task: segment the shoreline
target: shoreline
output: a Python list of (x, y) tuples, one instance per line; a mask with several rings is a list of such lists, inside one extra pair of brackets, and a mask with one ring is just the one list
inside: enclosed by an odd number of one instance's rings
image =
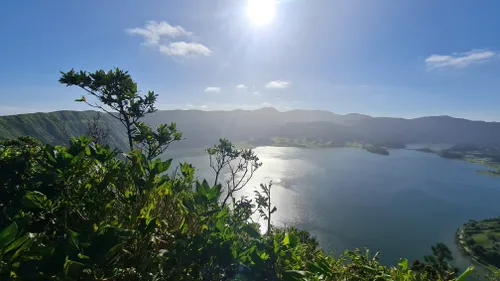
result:
[(456, 245), (459, 251), (463, 254), (474, 263), (489, 271), (498, 270), (500, 270), (500, 269), (493, 265), (488, 263), (475, 254), (466, 244), (464, 240), (464, 230), (462, 226), (455, 234), (455, 239)]
[(439, 154), (439, 151), (432, 150), (427, 148), (411, 148), (375, 146), (383, 149), (385, 153), (378, 153), (374, 151), (370, 151), (367, 147), (374, 146), (359, 142), (349, 142), (343, 145), (327, 145), (320, 143), (310, 143), (306, 144), (290, 143), (278, 143), (262, 145), (258, 145), (247, 142), (244, 143), (245, 148), (254, 148), (266, 146), (273, 147), (284, 147), (307, 148), (317, 149), (328, 148), (355, 148), (362, 149), (370, 153), (385, 156), (390, 154), (388, 150), (407, 150), (430, 154), (433, 154), (443, 159), (458, 160), (473, 164), (478, 164), (488, 169), (484, 170), (476, 170), (480, 173), (492, 176), (500, 176), (500, 163), (494, 162), (485, 157), (481, 157), (465, 154), (460, 158), (445, 157)]

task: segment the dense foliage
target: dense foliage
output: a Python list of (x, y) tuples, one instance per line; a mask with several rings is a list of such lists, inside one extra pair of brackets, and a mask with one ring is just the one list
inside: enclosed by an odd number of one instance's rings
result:
[[(360, 252), (348, 252), (336, 259), (318, 250), (318, 243), (306, 232), (291, 228), (274, 228), (265, 235), (259, 234), (259, 225), (252, 222), (251, 215), (259, 209), (268, 207), (244, 198), (235, 201), (234, 208), (220, 204), (221, 186), (198, 181), (194, 176), (194, 168), (188, 164), (182, 164), (173, 172), (168, 172), (171, 162), (158, 159), (151, 161), (136, 151), (129, 154), (127, 159), (120, 160), (116, 151), (96, 145), (87, 138), (74, 139), (69, 147), (42, 145), (29, 137), (5, 142), (0, 147), (1, 192), (0, 196), (2, 209), (0, 243), (0, 280), (282, 280), (374, 280), (437, 280), (439, 275), (431, 275), (434, 269), (410, 270), (405, 259), (396, 267), (385, 267), (379, 264), (377, 258)], [(259, 195), (265, 199), (270, 193), (264, 192)]]
[[(456, 270), (451, 267), (449, 251), (444, 245), (433, 248), (433, 255), (423, 262), (415, 261), (410, 265), (404, 258), (395, 266), (384, 266), (379, 263), (377, 254), (371, 255), (369, 251), (348, 251), (336, 258), (318, 249), (318, 241), (307, 232), (291, 227), (279, 228), (272, 225), (272, 214), (277, 210), (271, 203), (272, 183), (261, 185), (254, 200), (246, 197), (237, 198), (235, 193), (248, 183), (248, 179), (262, 164), (252, 150), (238, 150), (225, 138), (208, 151), (217, 178), (225, 168), (229, 170), (229, 179), (222, 183), (216, 179), (212, 185), (195, 177), (195, 168), (185, 162), (171, 170), (172, 160), (163, 160), (156, 157), (173, 141), (181, 139), (175, 125), (159, 126), (155, 131), (136, 119), (134, 124), (131, 150), (125, 154), (102, 145), (87, 137), (73, 138), (67, 147), (42, 144), (29, 136), (0, 142), (0, 280), (194, 280), (454, 280)], [(130, 86), (132, 80), (121, 71), (105, 74), (118, 90), (122, 82)], [(268, 225), (267, 233), (262, 234), (258, 223), (253, 221), (254, 215), (264, 218)], [(114, 99), (121, 100), (121, 95), (130, 93), (114, 91)], [(470, 268), (456, 280), (462, 280), (471, 272)], [(127, 114), (137, 114), (126, 110), (120, 113), (125, 120)]]

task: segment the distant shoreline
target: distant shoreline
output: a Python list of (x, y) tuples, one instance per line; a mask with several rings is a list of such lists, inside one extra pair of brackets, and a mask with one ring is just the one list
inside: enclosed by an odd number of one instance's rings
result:
[(480, 259), (470, 248), (466, 246), (464, 239), (463, 231), (463, 227), (456, 232), (456, 244), (459, 251), (466, 255), (467, 259), (468, 258), (478, 265), (479, 265), (488, 270), (492, 270), (492, 267), (496, 269), (498, 269), (498, 268)]
[(330, 142), (306, 140), (292, 140), (284, 138), (272, 138), (269, 143), (256, 144), (251, 142), (244, 142), (236, 143), (237, 147), (246, 149), (259, 147), (263, 146), (278, 147), (314, 148), (359, 148), (371, 153), (386, 156), (391, 155), (389, 150), (398, 149), (416, 151), (424, 153), (434, 154), (442, 158), (459, 160), (475, 164), (479, 164), (490, 169), (487, 170), (479, 170), (476, 172), (494, 176), (500, 176), (500, 162), (494, 161), (485, 155), (472, 150), (466, 150), (456, 151), (449, 149), (435, 150), (427, 147), (417, 148), (409, 148), (404, 144), (397, 143), (388, 145), (382, 144), (379, 145), (361, 142), (347, 142), (343, 144)]

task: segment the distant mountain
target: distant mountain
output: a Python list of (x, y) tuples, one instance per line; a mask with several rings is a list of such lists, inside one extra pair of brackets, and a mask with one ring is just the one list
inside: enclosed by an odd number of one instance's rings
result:
[(357, 123), (355, 126), (357, 131), (362, 133), (368, 140), (381, 142), (388, 141), (395, 141), (407, 143), (446, 143), (451, 144), (464, 143), (487, 144), (493, 144), (500, 143), (500, 123), (494, 122), (475, 121), (447, 116), (433, 116), (412, 119), (394, 118), (370, 118)]
[[(342, 115), (320, 110), (296, 110), (281, 112), (273, 108), (262, 108), (255, 110), (209, 111), (189, 110), (162, 110), (146, 116), (143, 121), (153, 126), (163, 123), (176, 122), (186, 139), (175, 144), (172, 148), (204, 147), (215, 143), (221, 137), (225, 137), (235, 142), (244, 141), (260, 144), (271, 144), (270, 140), (275, 137), (328, 142), (338, 144), (355, 141), (376, 144), (418, 143), (479, 144), (500, 144), (500, 123), (494, 122), (474, 121), (446, 116), (436, 116), (411, 119), (380, 117), (373, 117), (357, 113)], [(49, 113), (39, 113), (4, 116), (0, 116), (0, 138), (5, 139), (25, 135), (29, 135), (49, 144), (66, 143), (69, 137), (86, 133), (87, 123), (97, 113), (93, 111), (58, 111)], [(122, 125), (104, 113), (103, 120), (111, 128), (111, 140), (118, 147), (126, 147)]]

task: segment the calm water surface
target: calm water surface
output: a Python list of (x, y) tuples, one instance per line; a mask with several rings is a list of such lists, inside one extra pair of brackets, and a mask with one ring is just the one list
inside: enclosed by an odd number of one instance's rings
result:
[[(368, 247), (372, 251), (382, 251), (381, 261), (388, 264), (396, 264), (399, 258), (419, 259), (430, 253), (430, 246), (437, 242), (445, 242), (453, 251), (460, 269), (471, 263), (459, 255), (454, 243), (454, 235), (457, 228), (470, 219), (483, 219), (500, 215), (500, 179), (475, 173), (484, 167), (460, 161), (444, 159), (432, 154), (406, 150), (392, 150), (390, 156), (375, 155), (359, 149), (346, 148), (316, 149), (261, 147), (254, 149), (264, 164), (243, 192), (253, 197), (253, 191), (259, 184), (273, 180), (275, 184), (271, 200), (279, 208), (272, 221), (277, 224), (294, 224), (311, 232), (318, 238), (323, 248), (336, 254), (348, 249)], [(196, 150), (190, 155), (183, 152), (183, 159), (176, 155), (170, 156), (194, 165), (198, 170), (198, 178), (214, 178), (207, 157)]]

